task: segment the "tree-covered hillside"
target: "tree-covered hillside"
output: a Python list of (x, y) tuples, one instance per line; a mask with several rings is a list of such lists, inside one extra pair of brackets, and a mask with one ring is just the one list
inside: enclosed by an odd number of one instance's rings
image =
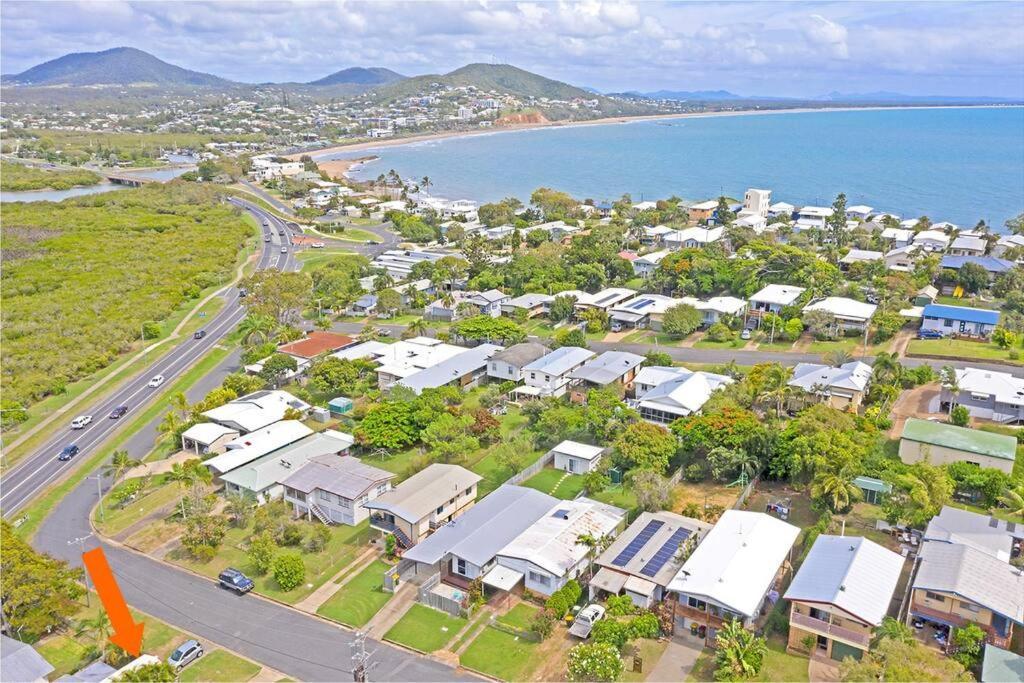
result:
[(182, 182), (77, 198), (60, 203), (42, 202), (2, 205), (4, 232), (0, 286), (3, 295), (0, 388), (6, 402), (31, 403), (47, 395), (61, 392), (66, 384), (110, 364), (139, 339), (143, 322), (163, 320), (188, 299), (197, 297), (203, 289), (225, 280), (235, 268), (238, 252), (254, 231), (236, 209), (220, 202), (216, 190)]

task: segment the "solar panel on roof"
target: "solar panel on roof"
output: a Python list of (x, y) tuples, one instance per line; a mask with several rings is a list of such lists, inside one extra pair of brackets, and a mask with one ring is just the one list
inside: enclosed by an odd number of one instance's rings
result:
[(640, 571), (641, 574), (651, 577), (655, 576), (662, 568), (675, 554), (678, 550), (682, 542), (690, 535), (690, 531), (683, 528), (679, 528), (672, 535), (662, 546), (654, 556)]
[(619, 554), (611, 563), (615, 566), (623, 566), (629, 562), (644, 546), (665, 523), (660, 520), (651, 520), (645, 527)]
[(653, 303), (653, 299), (645, 298), (631, 303), (627, 305), (627, 308), (634, 310), (640, 309), (648, 306)]

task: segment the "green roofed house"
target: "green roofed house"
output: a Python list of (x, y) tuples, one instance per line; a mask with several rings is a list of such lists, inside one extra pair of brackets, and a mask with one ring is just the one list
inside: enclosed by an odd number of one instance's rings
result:
[(1024, 656), (1019, 655), (987, 643), (985, 647), (980, 682), (985, 683), (1000, 683), (1020, 681), (1024, 681)]
[(1015, 437), (909, 417), (904, 426), (899, 447), (899, 454), (902, 461), (909, 464), (925, 460), (935, 465), (957, 462), (968, 462), (982, 467), (998, 469), (1008, 474), (1012, 472), (1015, 460), (1017, 443)]

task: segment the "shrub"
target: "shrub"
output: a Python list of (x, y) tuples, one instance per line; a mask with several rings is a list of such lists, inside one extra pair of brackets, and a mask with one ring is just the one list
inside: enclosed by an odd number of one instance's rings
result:
[(608, 598), (607, 603), (607, 614), (610, 616), (622, 616), (632, 614), (636, 608), (629, 596), (623, 595), (624, 596), (613, 595)]
[(968, 426), (970, 419), (970, 414), (968, 409), (964, 406), (960, 405), (955, 405), (950, 412), (950, 422), (954, 425), (962, 427)]
[(264, 575), (269, 571), (272, 564), (277, 545), (269, 532), (265, 531), (253, 536), (250, 540), (248, 551), (248, 557), (258, 575)]
[(542, 609), (537, 611), (532, 619), (530, 626), (530, 630), (538, 634), (542, 640), (550, 636), (554, 629), (554, 625), (557, 618), (551, 610), (546, 609)]
[(216, 547), (208, 544), (201, 544), (193, 546), (188, 550), (193, 559), (200, 563), (206, 563), (211, 561), (216, 554)]
[(612, 619), (604, 619), (594, 624), (591, 633), (591, 640), (595, 643), (607, 643), (613, 645), (617, 651), (621, 650), (629, 640), (630, 634), (629, 627), (625, 623)]
[(639, 638), (646, 638), (650, 639), (659, 637), (660, 631), (660, 624), (657, 616), (652, 613), (647, 612), (632, 619), (629, 623), (628, 630), (630, 639)]
[(721, 322), (715, 322), (708, 330), (707, 337), (710, 341), (719, 342), (724, 342), (733, 340), (735, 338), (735, 334), (728, 326)]
[(553, 613), (558, 620), (563, 617), (569, 610), (571, 605), (567, 601), (566, 595), (560, 590), (552, 594), (547, 600), (545, 604), (545, 608)]
[(570, 579), (561, 590), (566, 592), (569, 597), (569, 606), (570, 608), (577, 603), (582, 594), (582, 589), (579, 583), (574, 579)]
[(286, 522), (278, 528), (275, 541), (280, 545), (285, 546), (298, 546), (303, 541), (303, 533), (299, 524), (291, 522)]
[(296, 553), (285, 553), (276, 557), (273, 561), (272, 566), (273, 576), (279, 587), (285, 591), (289, 591), (300, 585), (305, 579), (305, 567), (302, 557)]
[(697, 483), (702, 481), (706, 478), (707, 474), (705, 465), (701, 462), (696, 462), (687, 466), (684, 470), (683, 477), (689, 482)]
[(607, 643), (579, 644), (570, 650), (568, 657), (568, 675), (572, 680), (583, 681), (615, 681), (622, 673), (623, 667), (622, 660), (618, 651), (614, 646)]
[(331, 537), (330, 531), (328, 527), (323, 525), (317, 525), (312, 531), (306, 543), (306, 551), (313, 553), (318, 553), (324, 550)]

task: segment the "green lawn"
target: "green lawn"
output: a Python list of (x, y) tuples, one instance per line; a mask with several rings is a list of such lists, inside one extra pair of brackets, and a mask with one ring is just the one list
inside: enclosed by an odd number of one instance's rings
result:
[(531, 673), (537, 665), (535, 654), (538, 644), (486, 626), (460, 657), (460, 664), (505, 681), (519, 681), (528, 680)]
[[(177, 549), (168, 554), (167, 560), (214, 578), (225, 568), (234, 567), (247, 574), (255, 583), (254, 591), (290, 604), (300, 602), (356, 559), (363, 550), (370, 534), (368, 522), (364, 522), (357, 526), (337, 525), (329, 527), (331, 538), (323, 551), (316, 553), (300, 551), (305, 565), (305, 581), (290, 591), (282, 591), (271, 575), (259, 576), (251, 565), (246, 548), (246, 540), (252, 533), (251, 525), (244, 528), (229, 528), (216, 556), (209, 563), (198, 563), (182, 549)], [(307, 536), (310, 528), (321, 523), (301, 521)], [(299, 552), (300, 548), (286, 548), (290, 552)]]
[(590, 497), (594, 499), (629, 511), (637, 507), (637, 499), (632, 489), (626, 487), (621, 485), (615, 485)]
[(821, 341), (815, 340), (811, 342), (807, 349), (807, 353), (814, 353), (823, 354), (836, 351), (845, 351), (851, 354), (855, 353), (855, 349), (862, 340), (862, 337), (844, 337), (831, 341)]
[(261, 670), (260, 666), (224, 650), (216, 650), (207, 653), (200, 659), (185, 668), (179, 676), (178, 680), (184, 682), (202, 681), (207, 682), (225, 682), (229, 683), (247, 681), (253, 678)]
[(320, 230), (318, 226), (317, 231), (326, 236), (336, 239), (357, 242), (380, 241), (380, 237), (373, 233), (368, 231), (353, 227), (345, 226), (344, 228), (333, 232), (328, 230)]
[(704, 339), (695, 343), (693, 348), (704, 349), (738, 349), (744, 347), (748, 342), (748, 340), (742, 340), (737, 337), (737, 338), (731, 340), (718, 342)]
[(75, 640), (67, 635), (58, 634), (46, 638), (35, 645), (36, 649), (56, 670), (51, 674), (54, 678), (75, 672), (87, 663), (84, 659), (88, 649), (86, 644)]
[[(625, 649), (624, 658), (624, 671), (618, 680), (633, 683), (638, 683), (644, 681), (660, 659), (668, 645), (668, 640), (641, 639), (630, 643)], [(642, 661), (642, 671), (636, 673), (632, 669), (634, 656), (639, 656)]]
[[(177, 501), (184, 492), (176, 483), (167, 482), (164, 474), (152, 477), (144, 493), (126, 506), (121, 507), (111, 499), (109, 491), (105, 496), (103, 505), (97, 507), (94, 513), (94, 521), (100, 532), (107, 536), (114, 536), (148, 515)], [(118, 485), (123, 486), (125, 481)]]
[(375, 560), (327, 600), (316, 612), (320, 615), (352, 627), (363, 627), (389, 600), (393, 595), (382, 590), (383, 572), (391, 566), (379, 560)]
[(524, 486), (529, 487), (565, 500), (570, 500), (574, 498), (584, 489), (584, 476), (568, 474), (555, 491), (551, 490), (566, 472), (551, 468), (546, 468), (521, 484)]
[(408, 612), (385, 634), (384, 638), (422, 652), (427, 653), (442, 649), (467, 623), (466, 619), (459, 617), (453, 617), (446, 613), (420, 604), (414, 604)]
[[(785, 641), (780, 638), (772, 638), (768, 642), (768, 649), (764, 658), (761, 671), (751, 680), (767, 683), (777, 683), (781, 681), (800, 683), (808, 681), (808, 658), (787, 654)], [(705, 649), (701, 653), (686, 680), (693, 681), (705, 682), (714, 680), (715, 661), (715, 654), (713, 650)]]
[(313, 249), (302, 251), (296, 253), (296, 258), (301, 262), (301, 270), (306, 271), (316, 268), (326, 263), (338, 260), (347, 259), (357, 256), (354, 252), (341, 249)]
[(910, 342), (906, 353), (911, 356), (917, 354), (951, 358), (952, 359), (968, 359), (991, 360), (1013, 364), (1019, 363), (1009, 359), (1010, 349), (1002, 349), (992, 343), (966, 341), (949, 338), (938, 340), (925, 340), (915, 339)]
[(520, 602), (508, 612), (498, 618), (498, 621), (517, 629), (524, 630), (530, 630), (533, 618), (540, 609), (535, 606), (524, 602)]

